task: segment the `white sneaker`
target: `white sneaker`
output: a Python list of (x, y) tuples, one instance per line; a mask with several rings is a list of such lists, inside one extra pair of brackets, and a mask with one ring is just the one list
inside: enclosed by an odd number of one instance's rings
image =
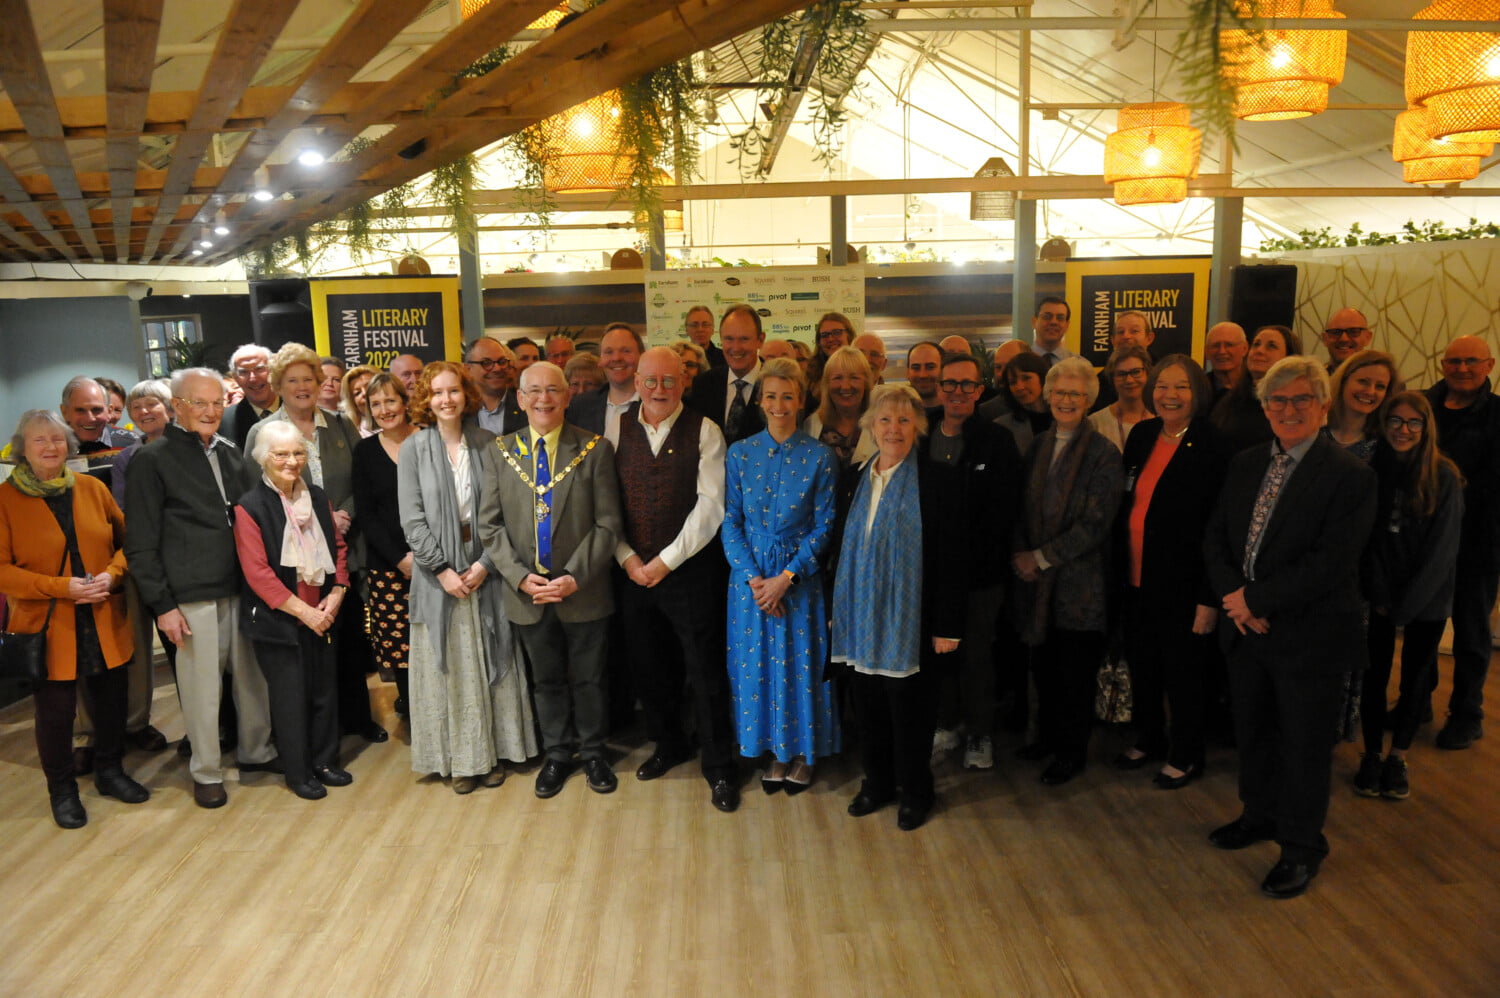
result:
[(939, 728), (935, 731), (932, 748), (932, 754), (934, 758), (944, 755), (957, 749), (960, 743), (960, 737), (957, 729), (947, 729)]
[(962, 765), (966, 769), (978, 769), (985, 770), (993, 768), (993, 749), (992, 740), (988, 735), (976, 737), (970, 736), (966, 741)]

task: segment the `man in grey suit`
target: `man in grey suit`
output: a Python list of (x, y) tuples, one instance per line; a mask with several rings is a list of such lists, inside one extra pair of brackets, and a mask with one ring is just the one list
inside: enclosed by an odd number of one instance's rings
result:
[(580, 758), (591, 790), (612, 793), (618, 783), (603, 753), (608, 712), (605, 685), (605, 650), (608, 621), (614, 607), (609, 568), (623, 530), (612, 444), (604, 438), (564, 422), (569, 393), (562, 369), (544, 360), (528, 367), (521, 375), (521, 399), (529, 425), (496, 441), (500, 453), (483, 480), (478, 522), (482, 543), (506, 583), (504, 606), (508, 617), (515, 623), (533, 667), (534, 699), (546, 757), (535, 784), (536, 796), (547, 799), (558, 793), (575, 766), (574, 753)]

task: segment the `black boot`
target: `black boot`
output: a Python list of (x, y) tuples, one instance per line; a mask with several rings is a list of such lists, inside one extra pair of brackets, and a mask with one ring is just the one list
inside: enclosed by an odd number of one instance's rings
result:
[(65, 782), (49, 787), (49, 791), (52, 813), (57, 826), (66, 829), (75, 829), (83, 827), (87, 822), (87, 814), (80, 800), (76, 782), (70, 779)]
[(145, 802), (150, 796), (149, 790), (126, 774), (121, 766), (117, 764), (112, 766), (101, 766), (95, 777), (96, 787), (102, 795), (115, 798), (125, 803), (134, 804)]

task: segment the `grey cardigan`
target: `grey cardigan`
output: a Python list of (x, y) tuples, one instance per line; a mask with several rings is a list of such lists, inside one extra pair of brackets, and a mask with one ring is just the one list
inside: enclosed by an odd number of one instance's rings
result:
[(469, 541), (463, 541), (452, 472), (439, 430), (434, 426), (419, 430), (402, 445), (398, 465), (398, 497), (401, 523), (413, 556), (408, 620), (426, 625), (439, 667), (446, 671), (446, 639), (449, 616), (455, 601), (436, 579), (445, 567), (461, 573), (477, 561), (490, 573), (478, 591), (468, 598), (479, 601), (490, 683), (498, 682), (508, 670), (510, 641), (503, 630), (510, 627), (502, 606), (502, 580), (479, 539), (480, 488), (489, 467), (494, 461), (494, 434), (475, 425), (464, 425), (462, 437), (470, 459), (471, 508), (473, 512)]

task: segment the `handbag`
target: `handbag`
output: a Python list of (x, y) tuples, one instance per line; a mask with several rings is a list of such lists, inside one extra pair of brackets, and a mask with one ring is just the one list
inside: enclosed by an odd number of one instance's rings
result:
[[(46, 635), (56, 603), (55, 597), (49, 600), (48, 610), (41, 629), (34, 633), (16, 633), (8, 631), (0, 631), (0, 680), (20, 681), (32, 684), (39, 684), (47, 679), (46, 652)], [(59, 566), (60, 573), (67, 564), (67, 552)]]
[(1132, 683), (1128, 663), (1122, 655), (1111, 655), (1105, 659), (1098, 672), (1096, 682), (1095, 713), (1100, 720), (1109, 723), (1127, 723), (1132, 719), (1133, 707)]

